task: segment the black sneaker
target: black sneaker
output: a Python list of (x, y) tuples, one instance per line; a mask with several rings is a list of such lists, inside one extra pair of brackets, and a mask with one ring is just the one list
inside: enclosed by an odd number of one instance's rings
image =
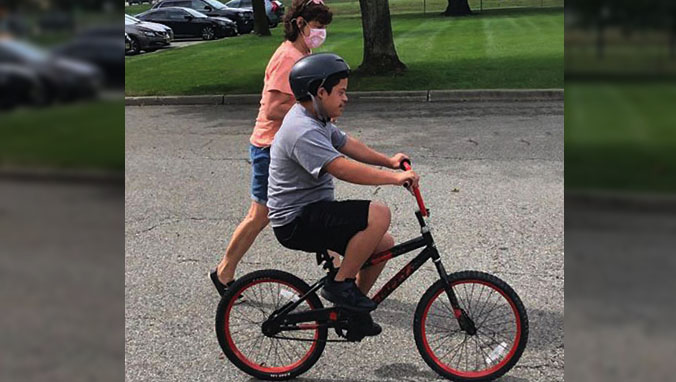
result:
[(368, 312), (374, 310), (378, 305), (363, 294), (358, 288), (355, 283), (355, 279), (346, 279), (345, 281), (339, 282), (327, 279), (320, 295), (337, 306), (350, 310), (362, 312)]
[[(221, 297), (224, 296), (227, 291), (228, 287), (230, 287), (234, 282), (234, 280), (231, 281), (225, 284), (223, 284), (218, 278), (216, 269), (209, 272), (209, 277), (214, 285), (218, 292)], [(238, 299), (242, 298), (241, 294)]]

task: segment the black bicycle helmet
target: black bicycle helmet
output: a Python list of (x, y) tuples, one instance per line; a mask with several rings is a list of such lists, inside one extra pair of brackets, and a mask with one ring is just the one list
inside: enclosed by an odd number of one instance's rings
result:
[(303, 99), (310, 95), (317, 95), (311, 93), (311, 89), (316, 91), (319, 87), (318, 85), (314, 90), (312, 87), (315, 83), (322, 84), (329, 76), (343, 72), (348, 76), (350, 69), (348, 65), (339, 55), (331, 53), (318, 53), (303, 57), (294, 64), (289, 75), (290, 85), (294, 95), (297, 100)]

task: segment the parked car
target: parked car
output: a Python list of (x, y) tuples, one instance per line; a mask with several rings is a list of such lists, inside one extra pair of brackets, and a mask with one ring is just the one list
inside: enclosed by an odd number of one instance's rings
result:
[(60, 57), (56, 57), (48, 52), (24, 42), (8, 39), (0, 40), (0, 64), (17, 65), (22, 67), (36, 75), (44, 89), (46, 102), (58, 100), (66, 101), (82, 98), (89, 98), (97, 96), (102, 86), (103, 76), (97, 68), (87, 63)]
[(168, 27), (160, 24), (143, 22), (143, 21), (125, 14), (125, 32), (129, 35), (131, 42), (131, 54), (137, 54), (142, 51), (151, 52), (169, 45), (173, 39), (173, 31)]
[(192, 9), (180, 7), (168, 7), (164, 8), (152, 9), (136, 16), (139, 20), (159, 23), (168, 26), (173, 30), (176, 37), (200, 37), (205, 40), (211, 40), (217, 38), (237, 35), (237, 26), (235, 22), (223, 17), (210, 17)]
[(27, 68), (20, 65), (10, 64), (0, 64), (0, 110), (8, 110), (18, 106), (27, 105), (39, 105), (44, 104), (46, 95), (43, 87), (37, 74)]
[(173, 41), (174, 37), (174, 33), (172, 29), (169, 27), (165, 25), (158, 23), (148, 22), (140, 20), (130, 15), (125, 15), (125, 18), (129, 18), (129, 19), (134, 21), (141, 22), (143, 26), (145, 26), (157, 31), (165, 32), (170, 35), (169, 36), (171, 41)]
[[(282, 19), (284, 15), (285, 10), (284, 6), (281, 1), (275, 0), (264, 0), (265, 7), (268, 20), (269, 26), (273, 28), (277, 26)], [(248, 8), (253, 10), (252, 0), (231, 0), (224, 5), (234, 8)]]
[(151, 4), (151, 0), (127, 0), (129, 4), (130, 5), (146, 3)]
[(190, 8), (212, 17), (225, 17), (237, 23), (237, 30), (239, 34), (248, 34), (254, 29), (254, 20), (253, 11), (249, 9), (237, 8), (231, 8), (216, 0), (162, 0), (153, 5), (152, 9), (171, 7), (181, 7)]
[(104, 32), (108, 29), (99, 30), (99, 29), (92, 30), (92, 35), (83, 34), (66, 43), (57, 46), (51, 50), (57, 56), (80, 60), (96, 66), (105, 75), (105, 79), (108, 85), (117, 86), (124, 86), (123, 42), (119, 37), (122, 31), (121, 25), (114, 28), (118, 36), (115, 38), (108, 37)]

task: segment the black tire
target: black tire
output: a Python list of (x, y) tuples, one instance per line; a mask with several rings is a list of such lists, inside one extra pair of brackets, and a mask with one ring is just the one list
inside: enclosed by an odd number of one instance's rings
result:
[(134, 37), (130, 37), (131, 44), (130, 51), (130, 55), (136, 55), (140, 53), (141, 51), (141, 49), (139, 41)]
[(211, 40), (215, 39), (216, 35), (214, 27), (209, 25), (210, 26), (206, 26), (202, 29), (201, 36), (203, 40)]
[[(445, 292), (443, 281), (439, 280), (426, 291), (418, 304), (414, 318), (414, 332), (417, 348), (425, 362), (438, 374), (454, 381), (472, 382), (493, 380), (503, 375), (513, 367), (522, 355), (528, 340), (528, 320), (526, 311), (519, 297), (507, 283), (490, 274), (474, 271), (465, 271), (447, 275), (462, 309), (476, 323), (477, 335), (469, 335), (460, 329)], [(457, 360), (459, 367), (452, 363), (458, 353), (462, 353)], [(444, 330), (434, 333), (433, 328), (440, 328)], [(463, 353), (466, 357), (463, 369)], [(438, 313), (433, 311), (433, 307), (438, 308)], [(470, 361), (475, 363), (470, 368)], [(434, 334), (440, 335), (435, 339)]]
[[(239, 279), (229, 288), (219, 303), (216, 316), (216, 333), (223, 352), (236, 367), (255, 378), (266, 380), (284, 380), (294, 378), (310, 369), (320, 357), (326, 344), (327, 328), (280, 332), (280, 336), (308, 339), (313, 341), (299, 341), (279, 339), (268, 337), (263, 334), (261, 325), (275, 309), (290, 301), (289, 296), (305, 294), (310, 288), (307, 283), (292, 274), (276, 270), (261, 270), (246, 275)], [(313, 293), (294, 311), (321, 309), (323, 306), (317, 295)], [(261, 348), (268, 349), (267, 355), (260, 352)]]

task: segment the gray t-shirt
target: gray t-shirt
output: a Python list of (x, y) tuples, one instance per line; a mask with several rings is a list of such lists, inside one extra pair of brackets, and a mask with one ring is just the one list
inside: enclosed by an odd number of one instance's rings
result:
[(325, 200), (334, 200), (334, 187), (331, 175), (323, 171), (324, 166), (342, 154), (337, 150), (347, 142), (347, 135), (341, 131), (332, 123), (324, 124), (309, 114), (303, 106), (297, 103), (287, 113), (279, 130), (276, 134), (271, 147), (268, 186), (268, 197), (267, 206), (269, 210), (268, 216), (273, 227), (282, 226), (292, 221), (300, 212), (303, 207), (314, 202)]

